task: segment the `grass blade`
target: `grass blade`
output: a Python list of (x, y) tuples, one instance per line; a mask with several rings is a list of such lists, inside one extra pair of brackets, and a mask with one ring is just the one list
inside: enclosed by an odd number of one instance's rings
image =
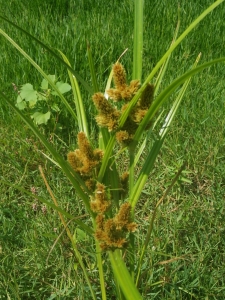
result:
[(141, 253), (138, 264), (138, 266), (137, 271), (138, 269), (136, 281), (136, 286), (138, 286), (139, 282), (140, 275), (141, 269), (142, 264), (144, 256), (145, 253), (150, 240), (150, 238), (153, 228), (154, 222), (156, 215), (157, 210), (160, 205), (167, 196), (174, 185), (178, 179), (182, 172), (185, 166), (186, 165), (183, 165), (178, 172), (172, 181), (170, 185), (166, 190), (166, 191), (159, 201), (157, 203), (153, 212), (151, 220), (145, 240), (144, 244), (142, 248)]
[[(170, 125), (175, 115), (183, 97), (190, 82), (192, 78), (193, 77), (189, 77), (187, 81), (185, 82), (178, 95), (176, 99), (173, 104), (173, 105), (167, 116), (163, 125), (159, 133), (160, 136), (165, 136)], [(197, 58), (193, 66), (194, 68), (197, 65), (200, 59), (201, 55), (201, 53), (200, 53)]]

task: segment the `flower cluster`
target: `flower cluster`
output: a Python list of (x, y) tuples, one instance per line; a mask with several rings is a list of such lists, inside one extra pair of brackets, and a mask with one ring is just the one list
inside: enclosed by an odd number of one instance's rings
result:
[(114, 89), (110, 89), (106, 92), (111, 100), (118, 101), (123, 100), (127, 101), (131, 100), (139, 88), (140, 84), (139, 80), (133, 80), (131, 81), (129, 87), (126, 83), (126, 74), (125, 70), (122, 65), (118, 62), (113, 66), (113, 78), (115, 87)]
[(106, 219), (105, 215), (99, 213), (96, 218), (96, 225), (97, 227), (95, 235), (98, 240), (100, 241), (100, 245), (102, 250), (114, 250), (118, 248), (124, 248), (127, 244), (127, 239), (126, 237), (129, 232), (134, 232), (137, 226), (136, 223), (132, 222), (131, 217), (131, 206), (127, 201), (121, 205), (119, 210), (117, 214), (116, 214), (114, 218)]
[[(140, 98), (132, 110), (122, 128), (118, 128), (119, 120), (122, 113), (128, 108), (129, 102), (137, 92), (140, 86), (139, 80), (132, 80), (128, 86), (126, 80), (126, 74), (123, 66), (118, 62), (113, 66), (113, 79), (115, 87), (106, 91), (109, 98), (115, 102), (122, 101), (122, 100), (126, 102), (121, 108), (120, 110), (112, 103), (106, 99), (102, 93), (97, 93), (93, 95), (93, 101), (99, 113), (96, 118), (98, 125), (103, 127), (107, 127), (109, 131), (116, 131), (116, 138), (119, 143), (127, 145), (132, 141), (134, 134), (140, 123), (143, 119), (151, 105), (153, 100), (154, 94), (154, 86), (150, 84), (147, 85)], [(148, 128), (151, 123), (146, 127)]]
[(97, 117), (96, 116), (96, 120), (99, 126), (106, 127), (107, 127), (109, 131), (112, 131), (116, 129), (118, 125), (118, 121), (120, 116), (120, 112), (108, 102), (102, 93), (97, 93), (93, 95), (93, 101), (99, 113)]
[(93, 190), (94, 186), (94, 172), (99, 165), (102, 159), (103, 154), (103, 150), (97, 149), (93, 150), (84, 132), (80, 132), (79, 134), (78, 132), (78, 144), (79, 148), (72, 152), (69, 152), (67, 156), (68, 161), (74, 170), (76, 172), (80, 174), (81, 176), (85, 181), (86, 186), (91, 190)]
[(111, 206), (110, 195), (106, 190), (104, 185), (100, 183), (97, 183), (95, 193), (90, 205), (91, 208), (93, 212), (99, 213), (102, 214), (106, 212), (109, 208)]
[[(109, 218), (110, 213), (107, 213), (112, 206), (111, 203), (111, 195), (109, 190), (102, 183), (96, 182), (96, 168), (98, 168), (104, 153), (98, 149), (93, 150), (86, 136), (82, 131), (78, 135), (78, 144), (79, 148), (72, 152), (68, 152), (68, 160), (75, 172), (79, 173), (84, 180), (86, 185), (92, 193), (90, 204), (91, 209), (96, 215), (96, 229), (95, 236), (99, 241), (102, 250), (113, 250), (117, 248), (124, 248), (127, 244), (127, 234), (134, 231), (136, 228), (136, 224), (131, 221), (131, 214), (130, 216), (131, 207), (128, 202), (122, 204), (114, 217)], [(126, 171), (120, 178), (121, 198), (127, 191), (127, 184), (129, 175)]]

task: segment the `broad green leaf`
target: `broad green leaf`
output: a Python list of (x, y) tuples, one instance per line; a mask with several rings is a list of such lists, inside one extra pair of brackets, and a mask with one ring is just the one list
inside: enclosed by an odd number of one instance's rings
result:
[(51, 114), (49, 110), (48, 112), (44, 114), (44, 113), (39, 112), (35, 112), (31, 117), (31, 119), (32, 117), (37, 125), (43, 124), (47, 124), (47, 123), (50, 118), (50, 114)]
[(39, 93), (38, 91), (37, 96), (38, 101), (42, 100), (46, 100), (47, 99), (45, 95), (41, 93)]
[(37, 101), (38, 100), (30, 100), (29, 103), (29, 108), (32, 108), (36, 105)]
[[(71, 90), (71, 86), (67, 83), (62, 82), (62, 81), (58, 82), (57, 81), (56, 85), (58, 89), (61, 93), (62, 94), (63, 94)], [(52, 95), (54, 95), (58, 96), (58, 94), (55, 90), (54, 92), (53, 90)]]
[(22, 110), (26, 108), (27, 107), (26, 102), (22, 99), (20, 95), (17, 97), (17, 99), (16, 108), (17, 106), (19, 110)]
[(23, 85), (20, 92), (20, 96), (23, 100), (24, 99), (29, 102), (30, 101), (37, 101), (37, 91), (34, 90), (32, 85), (30, 83), (26, 83), (28, 84)]
[(47, 80), (43, 79), (41, 83), (41, 89), (43, 90), (47, 90), (48, 88), (48, 84)]

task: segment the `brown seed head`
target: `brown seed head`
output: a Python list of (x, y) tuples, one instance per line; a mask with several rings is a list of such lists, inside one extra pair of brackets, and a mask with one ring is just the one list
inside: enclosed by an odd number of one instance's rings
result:
[(75, 152), (70, 152), (67, 154), (67, 158), (69, 163), (73, 169), (73, 170), (77, 172), (79, 170), (77, 169), (81, 167), (81, 163), (77, 156), (76, 156)]
[(109, 199), (109, 195), (107, 195), (107, 192), (104, 185), (100, 183), (97, 183), (96, 185), (96, 189), (94, 198), (91, 202), (90, 204), (92, 211), (96, 212), (97, 213), (102, 214), (106, 212), (109, 208), (111, 206), (111, 202)]
[(126, 73), (124, 68), (121, 63), (118, 62), (113, 65), (113, 78), (116, 89), (124, 89), (126, 86)]
[(140, 100), (138, 104), (138, 106), (142, 109), (148, 109), (151, 105), (153, 100), (154, 94), (154, 85), (150, 84), (148, 84), (143, 92)]
[(106, 127), (107, 127), (109, 131), (115, 130), (116, 129), (118, 125), (118, 121), (120, 116), (120, 112), (110, 104), (111, 103), (107, 100), (106, 99), (102, 93), (95, 93), (92, 98), (97, 109), (99, 113), (96, 117), (96, 120), (99, 126)]
[(93, 169), (98, 166), (101, 161), (103, 154), (103, 152), (99, 149), (93, 150), (86, 136), (83, 132), (79, 132), (81, 133), (78, 133), (78, 143), (79, 149), (77, 149), (73, 152), (69, 152), (67, 156), (70, 164), (75, 171), (80, 173), (80, 175), (86, 177), (87, 179), (87, 176), (91, 176), (92, 174)]

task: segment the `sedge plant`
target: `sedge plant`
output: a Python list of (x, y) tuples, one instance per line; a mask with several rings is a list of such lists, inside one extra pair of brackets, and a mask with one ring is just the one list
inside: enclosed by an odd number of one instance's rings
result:
[[(54, 204), (40, 197), (38, 199), (58, 211), (61, 220), (70, 239), (76, 258), (79, 263), (90, 290), (92, 300), (97, 298), (73, 235), (70, 230), (70, 223), (74, 222), (78, 227), (92, 237), (95, 242), (96, 255), (101, 293), (101, 299), (107, 299), (105, 279), (103, 264), (103, 255), (113, 272), (117, 299), (126, 299), (133, 300), (142, 299), (141, 290), (139, 285), (143, 259), (151, 236), (157, 209), (167, 195), (184, 168), (182, 166), (161, 199), (156, 199), (156, 205), (152, 216), (149, 221), (149, 228), (140, 252), (137, 254), (136, 248), (135, 233), (138, 227), (136, 221), (135, 210), (146, 182), (153, 168), (174, 117), (192, 77), (204, 69), (216, 63), (225, 62), (225, 56), (198, 66), (200, 54), (196, 59), (191, 69), (171, 82), (168, 86), (161, 90), (160, 84), (165, 74), (170, 57), (174, 50), (205, 16), (224, 1), (217, 0), (208, 8), (178, 37), (179, 23), (170, 47), (143, 81), (142, 76), (143, 20), (144, 0), (134, 0), (134, 14), (135, 12), (132, 80), (128, 81), (125, 69), (119, 59), (115, 61), (105, 90), (100, 92), (89, 43), (87, 49), (93, 87), (91, 87), (73, 70), (67, 57), (59, 50), (57, 52), (3, 16), (0, 16), (2, 20), (13, 26), (41, 45), (54, 56), (67, 68), (74, 99), (74, 107), (70, 105), (56, 84), (14, 40), (10, 38), (6, 32), (0, 29), (0, 33), (34, 66), (51, 88), (58, 96), (79, 127), (79, 132), (77, 136), (77, 148), (69, 152), (66, 160), (59, 154), (30, 119), (23, 114), (5, 94), (1, 93), (2, 97), (30, 128), (43, 144), (48, 152), (49, 159), (59, 167), (75, 190), (77, 195), (81, 198), (92, 223), (91, 228), (76, 217), (76, 204), (74, 204), (74, 215), (70, 215), (60, 206), (46, 180), (41, 168), (41, 173)], [(86, 114), (80, 88), (81, 83), (91, 95), (95, 108), (93, 113), (99, 128), (99, 135), (98, 146), (91, 138)], [(156, 133), (157, 137), (149, 151), (145, 156), (143, 164), (137, 168), (137, 163), (143, 153), (148, 137), (148, 133), (156, 127), (156, 123), (161, 124), (160, 130)], [(169, 112), (165, 117), (160, 111), (166, 101), (180, 86), (181, 88)], [(126, 157), (129, 163), (124, 166), (125, 170), (121, 171), (121, 157)]]

